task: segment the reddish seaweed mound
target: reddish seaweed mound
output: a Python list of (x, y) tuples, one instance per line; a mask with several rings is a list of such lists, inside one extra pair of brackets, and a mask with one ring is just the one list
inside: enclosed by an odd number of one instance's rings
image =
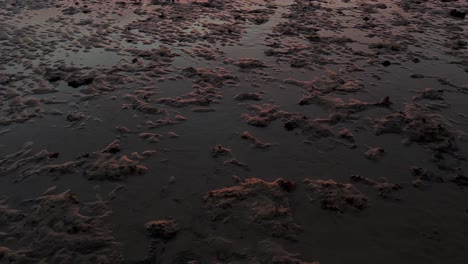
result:
[(0, 158), (0, 174), (19, 170), (20, 177), (15, 181), (21, 181), (33, 176), (45, 174), (55, 178), (82, 172), (85, 177), (90, 180), (109, 181), (116, 181), (123, 180), (131, 176), (138, 175), (146, 173), (148, 169), (142, 165), (142, 160), (147, 157), (144, 152), (142, 157), (136, 153), (132, 153), (129, 158), (127, 155), (117, 155), (121, 150), (120, 140), (115, 140), (103, 149), (89, 153), (85, 153), (79, 156), (76, 160), (68, 161), (61, 163), (52, 163), (59, 155), (59, 153), (43, 150), (35, 154), (31, 155), (32, 147), (32, 143), (25, 144), (21, 151)]
[(171, 107), (182, 108), (190, 105), (201, 106), (208, 106), (219, 101), (223, 96), (219, 88), (227, 81), (237, 82), (238, 78), (229, 74), (223, 69), (219, 69), (215, 71), (209, 69), (188, 67), (182, 70), (182, 74), (186, 77), (191, 78), (195, 84), (192, 91), (174, 98), (165, 97), (157, 99), (157, 103), (166, 105)]
[(401, 185), (387, 182), (378, 182), (363, 176), (357, 175), (352, 175), (351, 178), (353, 181), (367, 185), (372, 186), (378, 191), (379, 195), (383, 198), (388, 198), (393, 197), (393, 193), (403, 188), (402, 187)]
[(150, 237), (154, 238), (169, 239), (173, 238), (178, 232), (180, 230), (175, 220), (156, 220), (146, 223), (145, 226)]
[(332, 120), (330, 119), (310, 118), (300, 113), (287, 112), (280, 109), (278, 106), (269, 104), (263, 104), (262, 106), (252, 105), (250, 108), (255, 114), (243, 114), (242, 117), (247, 124), (258, 127), (267, 127), (272, 122), (279, 119), (282, 119), (284, 123), (284, 128), (289, 131), (293, 130), (297, 128), (304, 134), (308, 136), (312, 139), (315, 139), (334, 136), (333, 132), (328, 125)]
[(333, 180), (315, 180), (305, 179), (304, 182), (316, 196), (320, 199), (321, 207), (324, 209), (338, 211), (343, 212), (349, 208), (353, 208), (361, 210), (368, 207), (368, 200), (366, 196), (365, 196), (351, 184), (339, 183)]
[(248, 131), (244, 131), (241, 136), (241, 138), (247, 140), (251, 142), (251, 147), (257, 149), (265, 149), (270, 147), (273, 145), (270, 143), (266, 143), (255, 137), (249, 132)]
[(427, 109), (418, 104), (410, 104), (406, 106), (405, 111), (394, 113), (383, 118), (375, 121), (376, 134), (395, 133), (404, 135), (410, 141), (426, 144), (432, 144), (435, 149), (443, 151), (455, 150), (456, 148), (455, 144), (453, 140), (453, 136), (441, 119), (440, 115), (433, 114)]
[(257, 225), (262, 228), (264, 232), (271, 232), (271, 236), (293, 239), (301, 227), (294, 222), (290, 209), (288, 196), (288, 192), (292, 191), (295, 187), (294, 183), (281, 179), (271, 182), (266, 182), (257, 178), (252, 178), (246, 180), (239, 185), (211, 191), (205, 196), (205, 202), (213, 221), (226, 222), (231, 221), (246, 225)]
[(31, 214), (26, 214), (17, 210), (12, 210), (5, 206), (0, 206), (0, 226), (8, 228), (6, 235), (0, 237), (0, 243), (6, 246), (10, 244), (16, 245), (12, 248), (0, 247), (0, 263), (21, 263), (25, 264), (48, 263), (93, 263), (108, 264), (121, 263), (120, 246), (115, 242), (110, 230), (102, 223), (101, 218), (108, 214), (106, 205), (101, 201), (88, 204), (80, 204), (76, 197), (69, 192), (56, 195), (49, 195), (32, 200)]

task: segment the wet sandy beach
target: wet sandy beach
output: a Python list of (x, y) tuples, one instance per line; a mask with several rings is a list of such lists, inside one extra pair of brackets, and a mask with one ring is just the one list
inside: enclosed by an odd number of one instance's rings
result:
[(467, 159), (468, 105), (468, 3), (464, 0), (354, 0), (211, 0), (207, 1), (55, 0), (4, 0), (0, 2), (0, 263), (31, 264), (59, 263), (200, 264), (210, 263), (283, 264), (433, 263), (462, 264), (468, 260), (468, 172)]

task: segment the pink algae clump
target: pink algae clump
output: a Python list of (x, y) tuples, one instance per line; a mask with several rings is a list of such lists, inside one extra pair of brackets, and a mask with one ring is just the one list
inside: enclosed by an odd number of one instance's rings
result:
[(232, 64), (236, 65), (240, 68), (246, 69), (257, 68), (263, 68), (267, 66), (261, 61), (256, 59), (248, 58), (242, 58)]
[(427, 109), (420, 105), (416, 104), (410, 104), (405, 107), (405, 111), (395, 113), (388, 115), (384, 118), (375, 120), (375, 124), (376, 134), (395, 133), (405, 135), (409, 141), (421, 143), (438, 145), (435, 148), (450, 149), (454, 149), (455, 147), (452, 134), (444, 123), (439, 115), (433, 114)]
[(269, 104), (265, 104), (261, 106), (258, 106), (254, 105), (250, 107), (256, 114), (246, 114), (242, 115), (242, 117), (247, 123), (247, 124), (258, 127), (264, 127), (268, 126), (271, 122), (280, 118), (283, 116), (284, 112), (280, 111), (278, 106), (273, 105)]
[(377, 190), (380, 197), (385, 198), (389, 198), (393, 197), (393, 193), (403, 188), (402, 187), (402, 186), (398, 184), (390, 183), (385, 181), (383, 182), (378, 182), (366, 177), (358, 175), (352, 175), (351, 178), (353, 181), (367, 185), (372, 186)]
[(157, 99), (157, 103), (178, 108), (182, 108), (190, 105), (201, 106), (208, 106), (216, 102), (223, 97), (219, 89), (224, 83), (224, 82), (229, 80), (234, 81), (238, 81), (237, 77), (228, 74), (223, 70), (214, 71), (209, 69), (188, 67), (182, 70), (182, 74), (186, 77), (191, 78), (195, 84), (192, 91), (174, 98), (165, 97)]
[(257, 149), (265, 149), (270, 147), (273, 145), (270, 143), (266, 143), (255, 137), (249, 132), (248, 131), (244, 131), (241, 136), (241, 138), (249, 141), (250, 143), (251, 141), (251, 147)]
[(5, 227), (7, 231), (0, 239), (0, 243), (4, 240), (15, 240), (15, 248), (0, 247), (0, 263), (20, 263), (25, 264), (48, 263), (96, 263), (107, 264), (122, 263), (121, 249), (119, 244), (115, 241), (109, 228), (103, 223), (102, 218), (110, 213), (105, 203), (99, 200), (93, 203), (81, 204), (75, 195), (69, 192), (56, 195), (49, 195), (27, 201), (31, 206), (26, 213), (11, 209), (0, 202), (0, 226)]
[(217, 145), (213, 147), (211, 152), (213, 157), (226, 156), (232, 156), (232, 151), (228, 148), (221, 146), (223, 145), (218, 144)]
[(97, 157), (97, 160), (91, 164), (85, 172), (86, 177), (90, 180), (121, 180), (129, 176), (139, 174), (143, 174), (147, 172), (147, 168), (139, 164), (139, 160), (133, 160), (126, 156), (122, 156), (118, 158), (106, 156)]
[(153, 238), (159, 238), (167, 240), (172, 238), (176, 236), (180, 229), (176, 221), (172, 220), (154, 220), (156, 221), (151, 221), (145, 224), (145, 226), (149, 236)]
[(273, 182), (266, 182), (257, 178), (248, 179), (236, 186), (209, 191), (204, 200), (207, 208), (212, 220), (221, 223), (230, 222), (247, 226), (251, 225), (255, 225), (259, 227), (265, 232), (271, 233), (272, 236), (290, 239), (294, 239), (296, 235), (301, 229), (299, 225), (295, 223), (291, 213), (289, 204), (288, 193), (295, 189), (295, 184), (289, 181), (278, 179)]
[(379, 160), (385, 153), (385, 152), (383, 148), (376, 147), (372, 147), (374, 148), (370, 148), (364, 153), (366, 158), (370, 160)]
[(349, 209), (355, 209), (362, 210), (368, 207), (368, 198), (364, 195), (357, 189), (351, 184), (347, 183), (340, 183), (333, 180), (317, 180), (305, 179), (304, 182), (308, 187), (311, 192), (318, 198), (323, 209), (336, 211), (343, 212)]
[(121, 150), (120, 140), (115, 140), (101, 150), (82, 154), (74, 160), (57, 163), (52, 163), (59, 155), (59, 153), (53, 153), (43, 150), (33, 155), (29, 155), (31, 151), (31, 145), (26, 145), (22, 151), (13, 154), (0, 159), (0, 174), (3, 172), (10, 172), (19, 170), (20, 178), (16, 181), (21, 181), (29, 177), (44, 174), (56, 178), (81, 172), (88, 180), (103, 180), (116, 181), (123, 180), (130, 176), (142, 174), (146, 173), (147, 168), (140, 162), (148, 156), (143, 153), (143, 156), (137, 155), (117, 155)]
[(258, 93), (239, 93), (234, 96), (234, 100), (239, 101), (260, 101), (262, 99), (260, 94)]
[(255, 113), (251, 114), (245, 114), (241, 117), (250, 125), (258, 127), (265, 127), (275, 120), (281, 119), (284, 123), (284, 128), (289, 131), (296, 129), (296, 128), (302, 131), (302, 133), (312, 138), (317, 138), (330, 137), (334, 136), (334, 133), (327, 124), (333, 121), (330, 119), (310, 118), (300, 113), (295, 113), (283, 111), (277, 106), (269, 104), (265, 104), (261, 106), (253, 105), (249, 108)]

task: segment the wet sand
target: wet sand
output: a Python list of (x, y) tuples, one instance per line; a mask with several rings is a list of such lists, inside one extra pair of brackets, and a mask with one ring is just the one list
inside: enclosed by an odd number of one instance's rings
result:
[(361, 263), (465, 263), (468, 258), (468, 170), (466, 158), (468, 122), (468, 28), (466, 0), (336, 1), (276, 0), (190, 1), (0, 0), (0, 263), (164, 263), (175, 264), (230, 263), (318, 264)]

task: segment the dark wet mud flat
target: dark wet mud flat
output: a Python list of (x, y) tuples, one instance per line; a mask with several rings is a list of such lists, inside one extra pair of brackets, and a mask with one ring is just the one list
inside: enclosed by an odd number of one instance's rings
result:
[(106, 1), (6, 0), (0, 3), (0, 263), (281, 263), (465, 263), (468, 256), (468, 181), (466, 156), (468, 121), (468, 98), (467, 5), (466, 1), (259, 1)]

